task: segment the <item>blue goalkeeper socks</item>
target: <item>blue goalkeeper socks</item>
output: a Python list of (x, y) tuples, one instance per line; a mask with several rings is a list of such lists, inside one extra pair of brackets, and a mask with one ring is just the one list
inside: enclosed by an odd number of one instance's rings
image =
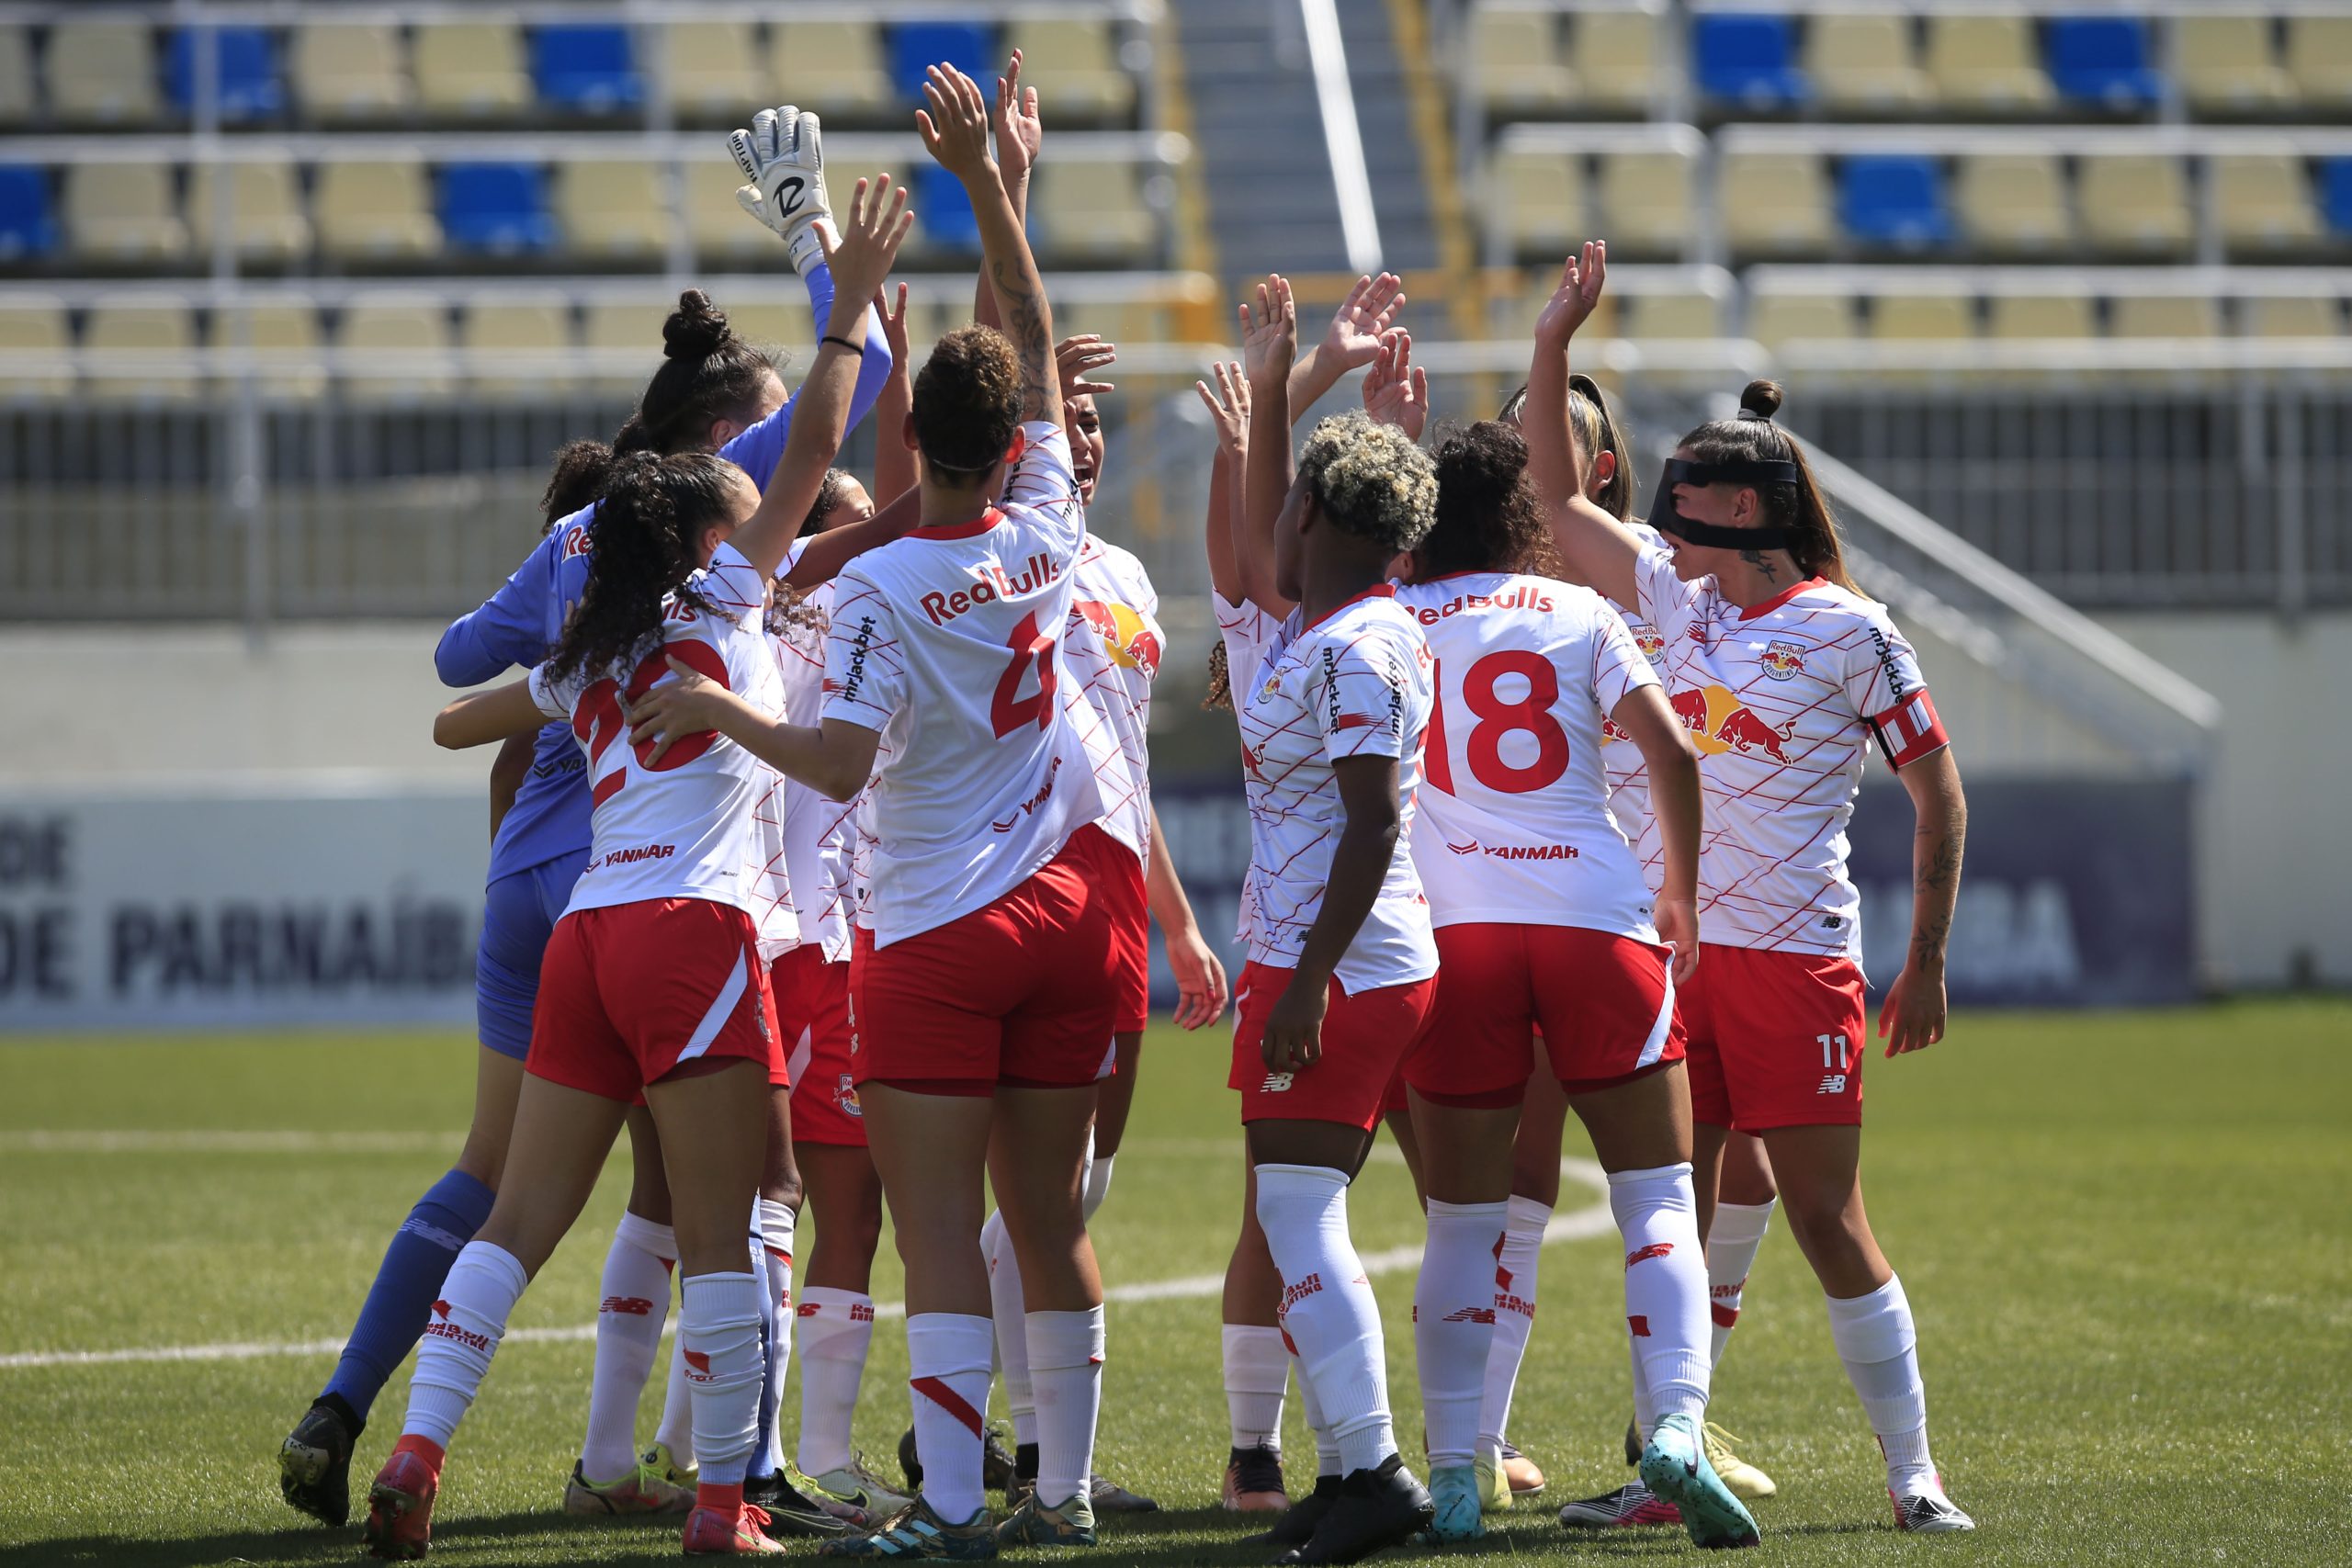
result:
[(390, 1377), (418, 1342), (432, 1307), (459, 1252), (488, 1217), (495, 1196), (492, 1189), (463, 1171), (451, 1168), (418, 1201), (389, 1246), (323, 1398), (337, 1402), (364, 1423), (373, 1401)]

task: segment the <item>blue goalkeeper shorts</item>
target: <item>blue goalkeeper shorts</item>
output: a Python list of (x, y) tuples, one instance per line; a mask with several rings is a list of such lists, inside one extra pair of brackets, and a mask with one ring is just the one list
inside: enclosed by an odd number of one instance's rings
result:
[(527, 1057), (543, 955), (554, 926), (562, 914), (589, 857), (585, 849), (502, 877), (488, 884), (477, 962), (477, 1010), (479, 1039), (484, 1046), (519, 1061)]

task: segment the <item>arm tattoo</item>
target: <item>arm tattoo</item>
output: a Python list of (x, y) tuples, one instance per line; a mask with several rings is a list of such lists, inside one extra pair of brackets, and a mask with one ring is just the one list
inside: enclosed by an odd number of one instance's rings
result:
[(1916, 916), (1911, 947), (1921, 957), (1939, 956), (1945, 949), (1952, 919), (1965, 836), (1965, 817), (1957, 815), (1946, 824), (1922, 824), (1916, 835), (1926, 852), (1915, 876), (1915, 890), (1930, 907)]
[(1048, 376), (1054, 374), (1052, 350), (1038, 293), (1027, 288), (1022, 269), (1001, 263), (991, 264), (991, 278), (1004, 318), (1003, 332), (1013, 345), (1023, 371), (1023, 417), (1035, 419), (1042, 413)]

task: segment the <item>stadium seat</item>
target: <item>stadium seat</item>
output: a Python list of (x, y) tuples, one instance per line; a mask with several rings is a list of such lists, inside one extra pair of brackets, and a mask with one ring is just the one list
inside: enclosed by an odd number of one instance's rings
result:
[(1735, 152), (1724, 154), (1720, 165), (1718, 186), (1724, 231), (1734, 254), (1743, 257), (1822, 254), (1832, 241), (1829, 197), (1821, 157), (1814, 153)]
[(2322, 204), (2329, 227), (2338, 235), (2352, 235), (2352, 156), (2324, 159), (2320, 164)]
[(781, 246), (775, 235), (743, 211), (732, 194), (741, 179), (730, 164), (723, 167), (689, 163), (680, 172), (684, 184), (684, 215), (690, 241), (696, 254), (707, 262), (764, 267), (779, 262)]
[(2136, 111), (2154, 107), (2164, 92), (2161, 75), (2150, 66), (2150, 39), (2145, 21), (2128, 16), (2053, 17), (2047, 24), (2046, 43), (2049, 73), (2059, 94), (2084, 106), (2120, 111)]
[(203, 391), (203, 378), (171, 362), (196, 351), (196, 337), (189, 310), (176, 302), (158, 302), (146, 297), (100, 300), (93, 304), (84, 322), (83, 348), (109, 357), (91, 366), (85, 380), (85, 391), (98, 400), (147, 401), (193, 400)]
[(504, 254), (547, 251), (555, 246), (555, 225), (546, 210), (543, 172), (537, 164), (515, 163), (477, 163), (450, 164), (441, 171), (439, 211), (445, 240), (454, 248)]
[(1659, 57), (1657, 18), (1642, 11), (1587, 11), (1570, 17), (1568, 62), (1582, 107), (1611, 113), (1637, 116), (1647, 113), (1663, 86), (1664, 69)]
[(1877, 155), (1848, 157), (1840, 169), (1839, 208), (1841, 226), (1849, 236), (1868, 244), (1916, 250), (1950, 243), (1955, 231), (1946, 206), (1940, 166), (1928, 155)]
[(991, 84), (1004, 61), (996, 45), (993, 28), (984, 24), (955, 22), (918, 22), (895, 25), (888, 30), (889, 77), (904, 102), (920, 106), (926, 68), (934, 63), (952, 63), (976, 80)]
[(2224, 244), (2233, 254), (2278, 254), (2306, 250), (2318, 243), (2322, 232), (2303, 161), (2289, 152), (2270, 154), (2225, 154), (2209, 158), (2206, 175), (2214, 198), (2215, 216)]
[(2285, 55), (2287, 70), (2300, 96), (2310, 109), (2340, 113), (2352, 108), (2352, 16), (2301, 16), (2289, 18)]
[(165, 85), (174, 107), (184, 115), (195, 115), (199, 49), (205, 30), (217, 35), (219, 109), (222, 121), (236, 121), (273, 118), (285, 111), (285, 91), (278, 72), (275, 43), (271, 34), (259, 27), (226, 26), (209, 29), (176, 29), (169, 35), (165, 59)]
[(434, 22), (418, 25), (414, 37), (414, 70), (419, 103), (430, 113), (449, 118), (479, 118), (511, 115), (532, 103), (533, 88), (526, 71), (521, 34), (512, 22)]
[(345, 309), (335, 341), (347, 363), (369, 368), (377, 373), (347, 379), (346, 395), (358, 400), (402, 400), (446, 395), (455, 388), (447, 309), (437, 298), (376, 294)]
[(2077, 199), (2084, 238), (2101, 248), (2141, 254), (2176, 254), (2187, 251), (2194, 242), (2195, 221), (2188, 199), (2184, 160), (2172, 154), (2085, 157), (2078, 167)]
[(28, 31), (22, 24), (0, 24), (0, 125), (17, 126), (32, 120), (38, 112), (36, 84)]
[(1691, 161), (1679, 152), (1628, 152), (1605, 154), (1601, 162), (1600, 186), (1600, 232), (1608, 236), (1613, 250), (1633, 256), (1680, 255), (1690, 243), (1693, 232)]
[[(504, 398), (570, 389), (578, 383), (581, 372), (568, 307), (502, 298), (472, 300), (462, 313), (459, 344), (469, 367), (468, 384), (474, 389)], [(518, 361), (526, 365), (519, 373), (489, 373), (490, 367), (510, 367)]]
[[(312, 250), (312, 229), (303, 208), (295, 166), (289, 160), (228, 164), (233, 215), (232, 232), (238, 255), (247, 260), (283, 264), (306, 255)], [(189, 231), (200, 254), (208, 254), (213, 241), (213, 168), (200, 164), (192, 169), (187, 209)]]
[(583, 311), (582, 345), (588, 350), (612, 359), (589, 372), (584, 379), (602, 389), (639, 392), (659, 366), (662, 355), (662, 327), (671, 306), (662, 301), (592, 301)]
[(816, 333), (806, 299), (797, 298), (789, 301), (780, 298), (768, 299), (722, 299), (718, 302), (729, 317), (732, 331), (748, 342), (765, 348), (789, 350), (807, 348), (815, 343)]
[(2339, 335), (2344, 328), (2344, 312), (2339, 299), (2312, 294), (2252, 296), (2240, 301), (2240, 331), (2248, 335), (2267, 337), (2328, 337)]
[(432, 214), (427, 179), (422, 164), (414, 162), (348, 162), (321, 164), (313, 201), (313, 216), (322, 254), (339, 261), (364, 265), (421, 258), (438, 252), (442, 243), (441, 226)]
[(1964, 155), (1959, 165), (1953, 205), (1963, 232), (1973, 247), (1998, 254), (2040, 254), (2056, 250), (2072, 239), (2073, 226), (2058, 161), (2047, 152)]
[[(325, 386), (324, 371), (315, 363), (322, 345), (316, 310), (307, 302), (273, 301), (250, 304), (246, 309), (246, 344), (257, 355), (257, 377), (264, 389), (278, 396), (303, 397), (316, 396)], [(218, 306), (210, 311), (206, 341), (212, 348), (226, 350), (235, 346), (236, 311)]]
[[(1536, 320), (1555, 289), (1560, 271), (1559, 258), (1520, 271), (1489, 273), (1488, 317), (1490, 334), (1498, 339), (1525, 340), (1532, 333)], [(1605, 292), (1581, 332), (1597, 342), (1621, 334), (1618, 331), (1620, 292)]]
[(1928, 18), (1927, 70), (1939, 96), (1948, 107), (1973, 113), (2018, 114), (2044, 107), (2053, 100), (2053, 89), (2037, 57), (2030, 23), (2022, 16), (1935, 15)]
[(119, 263), (153, 263), (177, 260), (187, 252), (188, 236), (174, 198), (170, 167), (150, 163), (93, 164), (76, 165), (67, 172), (63, 209), (71, 250), (79, 257)]
[(1764, 112), (1798, 107), (1813, 97), (1812, 85), (1796, 66), (1793, 28), (1789, 17), (1770, 15), (1702, 13), (1691, 20), (1692, 78), (1702, 93), (1750, 111)]
[(1849, 296), (1812, 293), (1758, 295), (1750, 301), (1747, 335), (1772, 348), (1792, 341), (1848, 341), (1856, 335), (1853, 303)]
[(1489, 165), (1489, 182), (1482, 205), (1501, 223), (1508, 251), (1505, 260), (1555, 260), (1595, 231), (1588, 220), (1582, 155), (1549, 150), (1511, 150), (1498, 153)]
[(673, 112), (684, 119), (729, 123), (760, 102), (764, 93), (759, 55), (749, 21), (701, 21), (671, 24), (665, 31), (662, 73)]
[(657, 260), (665, 255), (673, 225), (662, 165), (647, 159), (568, 163), (557, 168), (557, 211), (566, 249), (573, 254), (609, 262)]
[(416, 90), (404, 67), (404, 52), (395, 30), (388, 26), (317, 24), (300, 28), (293, 35), (289, 74), (295, 96), (304, 114), (320, 119), (349, 121), (388, 118), (404, 114), (413, 107)]
[(1699, 292), (1662, 292), (1627, 293), (1621, 307), (1620, 335), (1634, 339), (1700, 339), (1722, 336), (1722, 304), (1716, 298)]
[(1988, 334), (1997, 339), (2024, 340), (2082, 338), (2097, 335), (2092, 297), (2084, 294), (2019, 295), (1995, 295), (1990, 301)]
[(2203, 338), (2220, 335), (2218, 303), (2212, 297), (2199, 295), (2120, 295), (2111, 299), (2109, 310), (2109, 335), (2120, 338)]
[(34, 165), (0, 164), (0, 265), (49, 254), (56, 248), (58, 235), (47, 170)]
[(1555, 13), (1480, 8), (1472, 11), (1470, 46), (1481, 100), (1489, 115), (1499, 119), (1555, 116), (1572, 107), (1578, 96), (1578, 81), (1561, 58), (1560, 17)]
[(978, 224), (961, 182), (935, 164), (926, 162), (914, 170), (912, 207), (917, 219), (910, 241), (928, 251), (976, 252), (979, 246)]
[(45, 73), (51, 111), (60, 120), (88, 124), (139, 124), (159, 118), (161, 110), (153, 31), (142, 20), (93, 20), (57, 23), (50, 31)]
[(1108, 21), (1097, 18), (1023, 19), (1012, 26), (1009, 41), (1023, 51), (1023, 82), (1037, 86), (1042, 103), (1055, 105), (1052, 113), (1068, 115), (1074, 123), (1095, 124), (1126, 121), (1134, 113), (1136, 98), (1135, 81), (1120, 63), (1118, 47)]
[(887, 116), (895, 120), (901, 105), (885, 66), (876, 27), (864, 21), (777, 21), (771, 25), (768, 77), (772, 93), (826, 116), (869, 119)]
[(1932, 83), (1913, 59), (1910, 18), (1902, 15), (1819, 13), (1808, 18), (1804, 57), (1806, 71), (1826, 106), (1835, 110), (1882, 113), (1913, 110), (1931, 101)]
[(1128, 161), (1056, 162), (1047, 158), (1037, 166), (1030, 215), (1042, 254), (1058, 265), (1091, 267), (1118, 267), (1148, 265), (1154, 257), (1159, 226), (1144, 196), (1142, 169)]
[(541, 103), (580, 114), (606, 115), (636, 107), (642, 100), (642, 83), (635, 68), (630, 31), (624, 26), (603, 24), (562, 24), (536, 27), (529, 35), (532, 77)]
[(1953, 341), (1975, 336), (1974, 302), (1972, 298), (1955, 293), (1914, 294), (1880, 294), (1871, 300), (1869, 336), (1877, 341)]
[(2273, 53), (2273, 23), (2267, 15), (2253, 14), (2182, 17), (2175, 20), (2175, 61), (2183, 95), (2193, 107), (2204, 113), (2237, 114), (2269, 110), (2291, 105), (2297, 96), (2294, 84)]
[(72, 344), (64, 301), (56, 298), (11, 295), (0, 302), (0, 359), (54, 365), (53, 373), (40, 373), (15, 366), (0, 376), (0, 396), (13, 401), (68, 396), (74, 389), (74, 378), (67, 369)]

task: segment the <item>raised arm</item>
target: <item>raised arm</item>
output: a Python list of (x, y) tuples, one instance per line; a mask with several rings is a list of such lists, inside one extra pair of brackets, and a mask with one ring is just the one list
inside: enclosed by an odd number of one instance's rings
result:
[(1023, 371), (1023, 420), (1062, 423), (1062, 400), (1054, 364), (1052, 320), (1042, 280), (1020, 219), (1004, 191), (989, 146), (989, 108), (976, 83), (951, 65), (930, 66), (923, 90), (927, 107), (917, 111), (918, 127), (933, 157), (962, 182), (974, 209), (981, 237), (985, 270), (1006, 335), (1011, 341)]
[(1878, 1030), (1889, 1056), (1931, 1046), (1943, 1037), (1947, 1015), (1946, 952), (1959, 886), (1966, 831), (1966, 804), (1951, 747), (1944, 746), (1897, 771), (1915, 807), (1914, 899), (1909, 946), (1903, 969), (1890, 987), (1879, 1013)]
[(1212, 589), (1227, 603), (1238, 605), (1248, 597), (1236, 549), (1234, 517), (1237, 486), (1246, 460), (1251, 405), (1247, 378), (1238, 363), (1219, 362), (1214, 366), (1215, 389), (1205, 381), (1196, 381), (1196, 391), (1208, 409), (1217, 440), (1206, 503), (1205, 547)]
[(1605, 243), (1589, 243), (1565, 263), (1559, 283), (1538, 319), (1521, 429), (1529, 448), (1529, 475), (1551, 507), (1554, 544), (1566, 579), (1589, 585), (1628, 609), (1640, 610), (1634, 568), (1643, 546), (1638, 539), (1609, 514), (1585, 498), (1583, 463), (1568, 417), (1568, 345), (1572, 336), (1596, 308), (1605, 283)]
[(1245, 367), (1250, 384), (1250, 413), (1244, 485), (1244, 513), (1235, 546), (1240, 576), (1248, 597), (1264, 613), (1278, 619), (1286, 617), (1293, 604), (1275, 586), (1273, 538), (1276, 524), (1295, 476), (1295, 458), (1291, 439), (1290, 378), (1296, 344), (1295, 308), (1288, 281), (1276, 274), (1258, 287), (1256, 311), (1246, 302), (1241, 308)]
[(1359, 277), (1335, 314), (1320, 341), (1291, 367), (1288, 397), (1294, 419), (1304, 418), (1313, 407), (1349, 371), (1371, 364), (1406, 301), (1400, 280), (1389, 273)]
[[(1025, 228), (1031, 173), (1042, 146), (1042, 127), (1035, 87), (1023, 88), (1019, 76), (1023, 55), (1017, 48), (1012, 52), (1006, 74), (998, 78), (992, 117), (1001, 184)], [(978, 324), (1001, 328), (991, 282), (984, 269), (977, 279), (973, 321)]]
[(907, 287), (902, 283), (896, 286), (895, 310), (880, 293), (875, 299), (875, 316), (893, 355), (890, 373), (876, 405), (876, 457), (872, 494), (877, 508), (887, 508), (893, 501), (915, 489), (919, 478), (914, 455), (906, 439), (906, 419), (911, 409), (911, 362), (907, 321)]

